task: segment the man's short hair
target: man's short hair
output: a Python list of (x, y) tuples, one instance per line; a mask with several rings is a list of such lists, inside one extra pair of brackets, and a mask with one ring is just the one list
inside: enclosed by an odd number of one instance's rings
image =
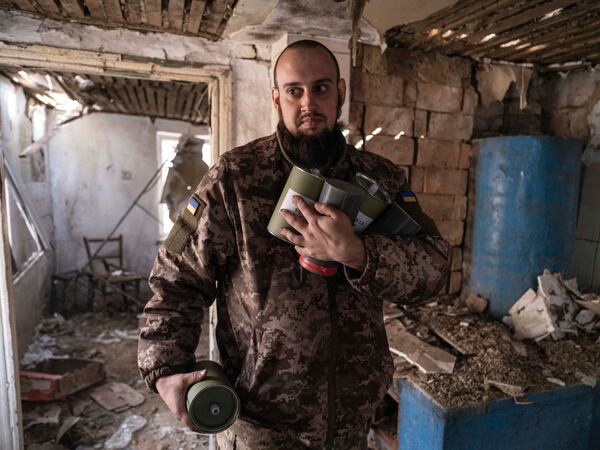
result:
[(331, 58), (333, 60), (336, 72), (336, 84), (340, 79), (340, 72), (339, 65), (336, 58), (332, 52), (323, 44), (317, 41), (308, 39), (304, 39), (302, 40), (296, 41), (288, 45), (279, 55), (275, 63), (273, 75), (274, 79), (274, 84), (276, 88), (278, 88), (277, 77), (277, 68), (281, 57), (286, 51), (290, 49), (309, 48), (321, 48), (326, 51)]

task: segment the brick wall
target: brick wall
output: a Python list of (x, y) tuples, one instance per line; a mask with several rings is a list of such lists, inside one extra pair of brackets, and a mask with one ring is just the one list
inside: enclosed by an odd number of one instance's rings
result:
[[(472, 85), (472, 65), (469, 60), (403, 49), (389, 49), (382, 55), (378, 47), (361, 45), (356, 66), (352, 72), (350, 123), (350, 139), (354, 143), (364, 140), (363, 148), (386, 157), (404, 169), (424, 211), (434, 219), (442, 234), (452, 245), (451, 273), (448, 281), (447, 293), (459, 293), (462, 285), (462, 251), (467, 210), (467, 195), (475, 108), (478, 102), (478, 95)], [(372, 135), (380, 128), (379, 134)]]

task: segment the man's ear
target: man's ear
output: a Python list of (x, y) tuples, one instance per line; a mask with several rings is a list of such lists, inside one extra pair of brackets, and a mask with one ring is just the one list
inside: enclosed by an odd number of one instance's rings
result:
[(280, 106), (280, 104), (279, 91), (277, 87), (272, 87), (272, 102), (275, 109), (275, 110), (279, 110)]
[(337, 85), (339, 98), (340, 100), (339, 104), (340, 108), (344, 103), (345, 101), (346, 91), (346, 83), (344, 79), (340, 79), (338, 82), (338, 87)]

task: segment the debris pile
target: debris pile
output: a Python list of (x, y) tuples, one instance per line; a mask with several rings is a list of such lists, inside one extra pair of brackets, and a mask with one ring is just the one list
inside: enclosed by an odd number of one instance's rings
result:
[[(57, 450), (71, 448), (90, 450), (95, 448), (116, 449), (135, 448), (140, 450), (195, 449), (208, 449), (208, 438), (186, 429), (168, 410), (158, 395), (150, 392), (139, 377), (137, 366), (137, 352), (138, 320), (134, 314), (96, 313), (86, 313), (67, 320), (60, 315), (45, 319), (37, 328), (33, 342), (21, 362), (21, 383), (25, 447), (34, 450)], [(208, 354), (208, 340), (204, 332), (199, 349)]]
[[(487, 300), (474, 296), (462, 300), (455, 297), (444, 296), (418, 307), (385, 303), (384, 316), (390, 349), (395, 363), (395, 378), (408, 378), (418, 385), (444, 407), (455, 407), (482, 403), (511, 396), (519, 404), (530, 403), (527, 394), (578, 384), (594, 386), (600, 375), (600, 318), (594, 311), (600, 303), (600, 299), (593, 295), (580, 293), (574, 280), (561, 281), (560, 275), (546, 272), (539, 277), (540, 287), (538, 293), (531, 291), (538, 302), (543, 302), (543, 314), (529, 305), (532, 316), (542, 318), (539, 322), (523, 321), (523, 312), (517, 312), (517, 320), (513, 320), (515, 333), (505, 324), (484, 315)], [(511, 311), (523, 311), (521, 298)], [(555, 339), (542, 339), (550, 335)], [(520, 326), (524, 322), (528, 325), (524, 328)]]
[(563, 280), (560, 274), (553, 274), (546, 269), (543, 274), (538, 277), (538, 286), (537, 293), (530, 289), (515, 303), (509, 311), (510, 316), (504, 319), (506, 324), (514, 328), (515, 337), (519, 339), (529, 338), (539, 340), (550, 336), (555, 340), (563, 339), (567, 334), (578, 335), (579, 331), (587, 333), (592, 333), (600, 328), (600, 296), (593, 294), (582, 294), (578, 289), (576, 279)]

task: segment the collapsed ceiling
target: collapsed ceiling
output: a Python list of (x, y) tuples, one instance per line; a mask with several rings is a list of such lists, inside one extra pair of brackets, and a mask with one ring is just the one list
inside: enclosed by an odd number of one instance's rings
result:
[(62, 91), (85, 107), (89, 108), (90, 112), (96, 111), (118, 113), (182, 120), (198, 125), (210, 123), (210, 111), (208, 87), (205, 83), (169, 82), (119, 77), (50, 72), (43, 74), (38, 73), (34, 74), (22, 71), (15, 72), (5, 71), (4, 74), (20, 85), (31, 95), (50, 106), (55, 107), (56, 93)]
[(166, 31), (173, 33), (199, 36), (212, 40), (218, 40), (221, 36), (226, 25), (238, 0), (1, 0), (0, 9), (15, 9), (41, 16), (56, 19), (69, 20), (112, 28), (124, 27), (146, 31)]
[(573, 61), (582, 61), (591, 64), (600, 63), (600, 3), (596, 0), (464, 0), (443, 9), (420, 21), (395, 27), (387, 31), (385, 36), (388, 46), (418, 48), (426, 51), (435, 50), (448, 54), (505, 61), (539, 63), (545, 65), (560, 64)]

